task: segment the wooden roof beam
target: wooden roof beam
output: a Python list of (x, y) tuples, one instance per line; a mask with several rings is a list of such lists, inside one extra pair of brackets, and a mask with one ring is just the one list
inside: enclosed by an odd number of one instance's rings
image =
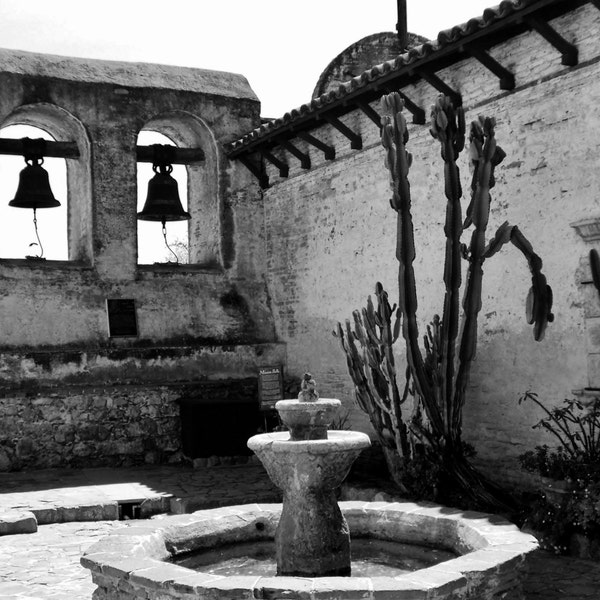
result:
[(413, 124), (418, 124), (422, 125), (426, 123), (426, 119), (425, 110), (416, 104), (406, 96), (403, 92), (399, 92), (404, 101), (405, 105), (408, 110), (413, 116)]
[(475, 46), (467, 47), (467, 52), (495, 75), (499, 78), (500, 89), (505, 90), (513, 90), (515, 87), (515, 78), (513, 73), (503, 66), (484, 50)]
[(535, 16), (529, 16), (526, 21), (532, 28), (543, 37), (562, 54), (561, 63), (567, 66), (574, 66), (578, 64), (578, 51), (577, 47), (569, 42), (564, 38), (547, 22), (542, 20)]
[(270, 152), (266, 150), (261, 150), (261, 153), (264, 158), (275, 166), (279, 171), (280, 177), (287, 178), (289, 174), (289, 168), (288, 164), (283, 161), (279, 159)]
[(335, 160), (335, 147), (326, 144), (317, 138), (306, 132), (297, 131), (296, 135), (297, 137), (310, 144), (323, 152), (326, 160)]
[[(205, 154), (201, 148), (181, 148), (173, 146), (168, 146), (171, 154), (172, 164), (190, 164), (200, 162), (205, 160)], [(154, 160), (154, 154), (153, 146), (136, 146), (136, 156), (137, 162), (145, 162), (152, 163)]]
[(270, 187), (269, 179), (264, 170), (264, 166), (259, 162), (253, 160), (247, 156), (241, 155), (237, 159), (259, 180), (259, 184), (262, 189), (266, 189)]
[(338, 130), (343, 135), (350, 140), (351, 144), (351, 149), (359, 150), (362, 149), (362, 137), (358, 134), (353, 131), (347, 126), (338, 119), (337, 118), (324, 115), (323, 118), (325, 121)]
[(378, 112), (373, 109), (367, 102), (361, 100), (357, 100), (356, 104), (361, 111), (372, 121), (377, 125), (380, 130), (382, 126), (381, 121), (381, 117)]
[(462, 106), (462, 96), (444, 82), (434, 73), (419, 69), (417, 74), (441, 93), (449, 97), (456, 108)]
[[(68, 159), (78, 159), (80, 155), (76, 142), (63, 142), (46, 140), (42, 140), (43, 154), (44, 157), (52, 157)], [(26, 149), (28, 138), (15, 139), (9, 138), (0, 138), (0, 155), (23, 155)], [(30, 141), (37, 143), (38, 139)]]
[(279, 140), (279, 144), (286, 150), (300, 160), (301, 168), (306, 169), (310, 169), (311, 165), (310, 156), (300, 150), (289, 141), (287, 140)]
[[(72, 142), (46, 140), (42, 140), (43, 156), (67, 159), (77, 159), (81, 156), (76, 143)], [(201, 148), (181, 148), (169, 145), (168, 147), (172, 164), (189, 164), (204, 161), (205, 155)], [(26, 138), (15, 139), (9, 138), (0, 138), (0, 155), (23, 155), (28, 142)], [(153, 162), (155, 154), (152, 144), (147, 146), (136, 146), (136, 158), (137, 162)]]

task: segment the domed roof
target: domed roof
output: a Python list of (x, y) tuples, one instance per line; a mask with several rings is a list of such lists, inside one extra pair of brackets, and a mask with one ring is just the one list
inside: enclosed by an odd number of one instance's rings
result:
[(368, 70), (374, 66), (395, 58), (410, 49), (428, 42), (427, 38), (408, 32), (408, 43), (406, 48), (401, 47), (397, 32), (382, 32), (367, 36), (349, 46), (333, 59), (322, 73), (312, 94), (312, 99), (316, 98), (329, 91), (338, 89), (339, 85), (344, 83)]

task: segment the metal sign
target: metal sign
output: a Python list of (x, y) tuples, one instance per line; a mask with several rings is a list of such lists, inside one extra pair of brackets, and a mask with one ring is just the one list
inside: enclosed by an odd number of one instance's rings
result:
[(274, 367), (265, 367), (259, 368), (259, 407), (261, 411), (266, 411), (275, 410), (275, 403), (283, 398), (283, 378), (282, 367), (276, 366)]

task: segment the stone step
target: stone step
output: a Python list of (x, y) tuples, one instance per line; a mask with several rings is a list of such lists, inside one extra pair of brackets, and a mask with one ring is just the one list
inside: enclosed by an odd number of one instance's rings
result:
[(14, 510), (12, 511), (0, 512), (0, 536), (7, 535), (11, 535), (25, 533), (33, 533), (37, 532), (38, 524), (36, 517), (31, 511), (20, 511)]

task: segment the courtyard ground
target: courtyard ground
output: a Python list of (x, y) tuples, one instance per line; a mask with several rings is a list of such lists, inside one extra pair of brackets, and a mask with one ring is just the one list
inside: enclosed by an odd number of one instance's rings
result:
[[(104, 469), (48, 471), (0, 474), (0, 514), (9, 510), (33, 510), (49, 524), (40, 524), (36, 533), (0, 536), (0, 600), (90, 600), (94, 588), (89, 572), (80, 566), (79, 558), (89, 546), (116, 528), (126, 527), (136, 522), (104, 519), (92, 521), (73, 520), (91, 514), (100, 517), (113, 511), (115, 501), (140, 501), (148, 507), (164, 506), (175, 512), (184, 512), (223, 505), (277, 501), (279, 495), (260, 465), (250, 464), (230, 467), (223, 466), (196, 470), (177, 467), (163, 467), (132, 469)], [(538, 550), (529, 560), (529, 570), (525, 583), (526, 600), (597, 600), (600, 596), (600, 564), (575, 558), (556, 556)]]

